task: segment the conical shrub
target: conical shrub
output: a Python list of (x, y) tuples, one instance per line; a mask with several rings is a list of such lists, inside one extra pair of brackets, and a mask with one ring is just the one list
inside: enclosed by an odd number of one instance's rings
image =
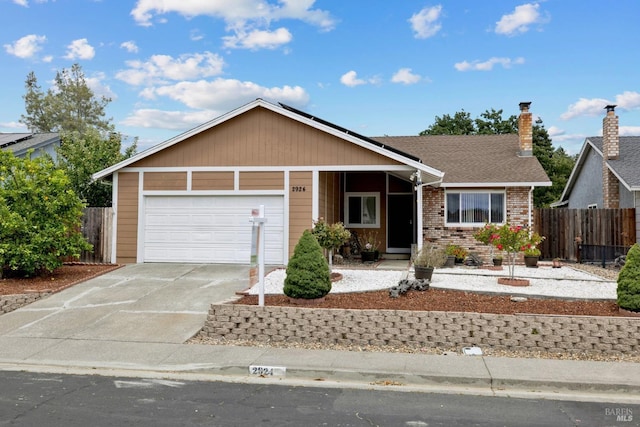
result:
[(331, 283), (329, 266), (322, 249), (317, 240), (309, 230), (306, 230), (301, 237), (295, 248), (294, 253), (288, 264), (286, 271), (286, 277), (284, 283), (284, 294), (292, 298), (313, 299), (322, 297), (329, 293), (331, 289)]
[(618, 276), (617, 285), (617, 303), (619, 307), (631, 311), (640, 312), (640, 246), (636, 243), (631, 248), (627, 254), (625, 264)]

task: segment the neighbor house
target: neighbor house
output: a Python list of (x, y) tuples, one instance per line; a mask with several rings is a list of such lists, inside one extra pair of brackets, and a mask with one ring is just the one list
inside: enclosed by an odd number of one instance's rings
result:
[(29, 150), (33, 150), (32, 158), (38, 157), (44, 154), (48, 155), (55, 160), (57, 156), (56, 147), (60, 147), (60, 138), (58, 133), (0, 133), (0, 148), (4, 151), (11, 151), (17, 157), (24, 157)]
[(532, 152), (532, 120), (528, 103), (521, 103), (520, 135), (499, 135), (371, 138), (363, 136), (288, 106), (258, 99), (97, 173), (93, 179), (113, 179), (114, 241), (112, 259), (119, 263), (152, 262), (249, 263), (251, 240), (251, 224), (249, 220), (252, 210), (264, 204), (266, 216), (266, 263), (286, 264), (302, 232), (321, 216), (328, 222), (343, 221), (346, 227), (359, 233), (376, 232), (381, 244), (380, 251), (389, 254), (409, 254), (413, 245), (426, 239), (460, 243), (471, 249), (478, 247), (471, 234), (486, 221), (531, 225), (533, 187), (551, 184)]
[(640, 243), (640, 136), (619, 136), (619, 119), (615, 112), (615, 105), (606, 105), (606, 114), (603, 120), (603, 137), (587, 137), (578, 156), (575, 165), (559, 201), (553, 204), (552, 207), (608, 209), (629, 208), (635, 208), (636, 214), (636, 239)]

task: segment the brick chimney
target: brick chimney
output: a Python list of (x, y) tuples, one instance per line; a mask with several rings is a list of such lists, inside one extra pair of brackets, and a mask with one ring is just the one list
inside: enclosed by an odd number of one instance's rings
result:
[(603, 120), (603, 161), (602, 165), (603, 187), (603, 208), (614, 209), (619, 208), (619, 182), (616, 176), (610, 170), (607, 165), (607, 160), (618, 160), (620, 148), (619, 145), (619, 123), (618, 116), (615, 115), (615, 105), (606, 105), (606, 115)]
[(532, 102), (520, 102), (519, 107), (521, 112), (518, 121), (518, 129), (520, 149), (519, 156), (532, 156), (533, 145), (532, 122), (532, 113), (528, 111)]

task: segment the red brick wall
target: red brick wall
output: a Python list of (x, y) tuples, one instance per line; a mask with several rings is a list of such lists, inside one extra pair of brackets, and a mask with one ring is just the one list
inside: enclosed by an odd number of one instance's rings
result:
[[(445, 190), (440, 188), (424, 187), (423, 192), (423, 232), (424, 240), (434, 242), (443, 246), (450, 244), (458, 244), (470, 251), (476, 253), (483, 258), (485, 262), (490, 262), (489, 256), (490, 248), (480, 243), (473, 238), (473, 233), (479, 228), (471, 227), (445, 227)], [(506, 190), (507, 221), (511, 224), (529, 227), (529, 187), (513, 187)]]

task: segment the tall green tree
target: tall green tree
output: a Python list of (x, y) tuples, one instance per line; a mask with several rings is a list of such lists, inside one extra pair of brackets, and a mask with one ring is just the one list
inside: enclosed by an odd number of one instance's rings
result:
[[(539, 187), (534, 190), (534, 206), (539, 207), (545, 207), (559, 199), (575, 163), (575, 158), (567, 154), (562, 147), (554, 149), (551, 139), (541, 119), (539, 117), (533, 126), (533, 154), (538, 160), (552, 182), (552, 187)], [(487, 110), (475, 119), (471, 119), (470, 114), (464, 111), (456, 112), (453, 116), (446, 114), (441, 117), (436, 116), (434, 123), (419, 135), (465, 135), (488, 134), (501, 134), (518, 133), (518, 119), (514, 114), (503, 120), (503, 110), (497, 110), (493, 109)]]
[(25, 84), (26, 92), (24, 96), (26, 114), (21, 116), (21, 121), (33, 132), (59, 132), (61, 137), (61, 145), (58, 151), (58, 165), (65, 170), (70, 179), (70, 184), (76, 194), (90, 206), (111, 206), (111, 185), (106, 182), (94, 182), (90, 179), (92, 174), (135, 154), (137, 144), (135, 138), (132, 145), (123, 151), (122, 136), (116, 132), (110, 118), (105, 118), (105, 110), (112, 99), (104, 97), (97, 97), (88, 86), (84, 73), (80, 65), (75, 64), (69, 69), (64, 69), (56, 73), (53, 87), (44, 92), (38, 83), (37, 78), (33, 72), (28, 74)]
[(21, 116), (20, 122), (24, 123), (32, 132), (42, 133), (51, 132), (83, 132), (88, 128), (94, 128), (101, 131), (110, 132), (115, 131), (110, 119), (105, 119), (105, 109), (112, 99), (102, 96), (98, 98), (88, 86), (80, 64), (75, 64), (69, 69), (64, 69), (56, 73), (53, 87), (44, 92), (38, 83), (37, 78), (33, 72), (29, 73), (25, 82), (26, 93), (24, 97), (26, 114)]
[(474, 122), (471, 118), (469, 113), (462, 110), (463, 111), (456, 112), (453, 117), (447, 114), (443, 115), (442, 117), (436, 116), (435, 121), (430, 127), (420, 133), (421, 136), (428, 135), (467, 135), (476, 133), (476, 130)]
[(96, 207), (112, 206), (112, 184), (104, 180), (93, 181), (91, 176), (104, 168), (117, 163), (135, 154), (137, 145), (136, 141), (122, 152), (122, 136), (117, 133), (104, 134), (92, 128), (88, 128), (84, 133), (76, 132), (64, 133), (63, 142), (57, 151), (60, 166), (64, 169), (69, 177), (71, 186), (79, 197), (89, 206)]

